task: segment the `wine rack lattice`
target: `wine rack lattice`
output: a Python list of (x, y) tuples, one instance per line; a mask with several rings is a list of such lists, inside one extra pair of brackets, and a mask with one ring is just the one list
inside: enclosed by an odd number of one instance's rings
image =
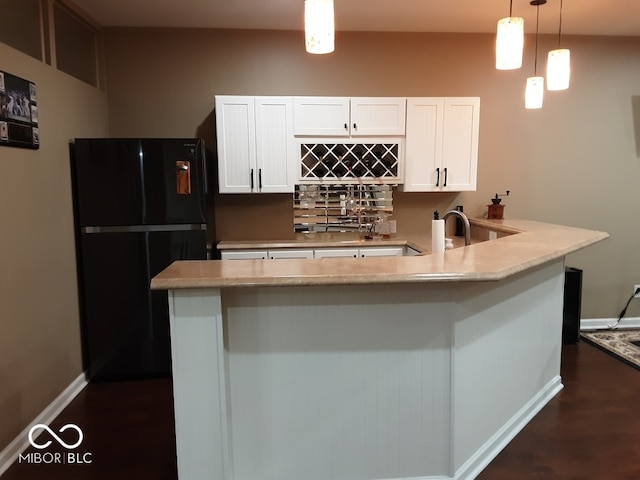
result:
[(301, 144), (301, 179), (310, 180), (337, 180), (342, 181), (362, 179), (381, 179), (394, 180), (398, 178), (399, 158), (399, 145), (395, 143), (386, 144), (344, 143), (327, 144), (311, 143)]

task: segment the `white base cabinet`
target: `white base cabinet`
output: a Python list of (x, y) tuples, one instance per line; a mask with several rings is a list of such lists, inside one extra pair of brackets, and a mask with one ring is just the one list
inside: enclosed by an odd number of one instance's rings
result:
[(407, 99), (407, 117), (405, 147), (405, 176), (403, 190), (408, 192), (447, 191), (476, 191), (477, 174), (480, 99), (476, 97), (421, 97)]
[(293, 105), (291, 97), (216, 96), (216, 122), (218, 153), (219, 193), (293, 193), (295, 184), (298, 160), (294, 158), (295, 154), (295, 145), (293, 133)]
[(279, 249), (275, 250), (270, 250), (268, 256), (269, 259), (309, 259), (314, 258), (314, 251), (310, 249)]
[(359, 248), (323, 248), (321, 249), (316, 249), (314, 252), (314, 258), (357, 258), (359, 254)]
[(386, 257), (403, 256), (405, 253), (405, 249), (402, 247), (371, 247), (367, 248), (363, 248), (359, 249), (359, 257)]
[(264, 250), (233, 250), (231, 251), (225, 251), (221, 252), (221, 260), (263, 260), (268, 258), (268, 251)]
[(393, 247), (377, 247), (355, 248), (321, 248), (315, 249), (314, 254), (315, 258), (345, 258), (384, 257), (405, 256), (405, 247), (397, 246)]
[(396, 246), (390, 246), (388, 247), (341, 248), (333, 248), (327, 247), (308, 249), (281, 248), (265, 250), (225, 250), (221, 252), (221, 260), (270, 259), (298, 259), (321, 258), (343, 258), (386, 257), (401, 256), (415, 254), (418, 252), (410, 247)]
[(221, 252), (221, 260), (243, 260), (286, 259), (305, 259), (314, 258), (314, 251), (311, 249), (275, 249), (271, 250), (233, 250)]

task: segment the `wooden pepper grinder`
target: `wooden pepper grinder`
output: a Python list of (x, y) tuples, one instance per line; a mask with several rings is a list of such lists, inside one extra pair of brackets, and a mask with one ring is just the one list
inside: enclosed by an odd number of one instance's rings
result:
[(495, 194), (495, 197), (491, 199), (492, 204), (488, 206), (488, 219), (504, 219), (504, 207), (506, 206), (501, 204), (501, 199), (500, 197), (504, 196), (508, 196), (510, 192), (508, 189), (505, 194), (501, 195)]

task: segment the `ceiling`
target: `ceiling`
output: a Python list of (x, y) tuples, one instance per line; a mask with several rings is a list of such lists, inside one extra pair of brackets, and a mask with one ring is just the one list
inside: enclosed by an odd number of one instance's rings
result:
[[(103, 26), (124, 26), (302, 30), (303, 21), (303, 0), (70, 0)], [(497, 19), (509, 16), (509, 0), (335, 0), (335, 22), (337, 31), (478, 32), (482, 33), (495, 32)], [(640, 0), (562, 0), (562, 34), (588, 35), (640, 36)], [(547, 4), (539, 7), (540, 16), (539, 33), (558, 33), (561, 0), (548, 0)], [(528, 0), (513, 0), (513, 16), (525, 17), (525, 31), (535, 32), (536, 8), (530, 5)]]

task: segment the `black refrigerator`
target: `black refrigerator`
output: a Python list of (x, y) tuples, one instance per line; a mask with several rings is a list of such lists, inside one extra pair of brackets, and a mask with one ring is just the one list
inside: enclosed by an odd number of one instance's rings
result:
[(170, 375), (171, 367), (167, 291), (150, 291), (150, 279), (176, 260), (207, 259), (206, 206), (206, 155), (203, 141), (198, 139), (93, 139), (79, 138), (70, 145), (80, 308), (84, 368), (89, 381), (126, 380)]

